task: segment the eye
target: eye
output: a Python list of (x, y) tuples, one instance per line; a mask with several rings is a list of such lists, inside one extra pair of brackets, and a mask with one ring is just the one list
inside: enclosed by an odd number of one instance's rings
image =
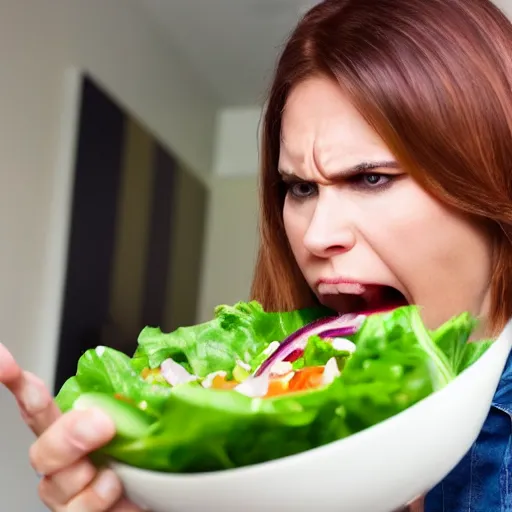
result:
[(379, 189), (391, 184), (392, 181), (395, 177), (395, 175), (390, 175), (378, 173), (365, 173), (354, 176), (350, 181), (356, 188), (363, 189)]
[(317, 189), (315, 185), (311, 183), (300, 181), (302, 182), (288, 183), (287, 186), (287, 190), (290, 195), (294, 198), (299, 199), (305, 199), (315, 194)]

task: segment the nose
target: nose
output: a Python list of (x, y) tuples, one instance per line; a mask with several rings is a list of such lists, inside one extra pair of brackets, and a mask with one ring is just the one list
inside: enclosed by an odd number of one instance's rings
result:
[(346, 252), (352, 249), (356, 242), (355, 228), (349, 217), (348, 212), (341, 206), (339, 200), (333, 198), (323, 200), (319, 199), (316, 204), (314, 212), (307, 230), (304, 236), (303, 242), (306, 248), (314, 255), (323, 258), (328, 258), (341, 253)]

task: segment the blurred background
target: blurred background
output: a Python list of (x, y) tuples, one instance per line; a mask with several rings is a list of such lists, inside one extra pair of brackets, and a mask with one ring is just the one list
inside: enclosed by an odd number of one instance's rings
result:
[[(159, 325), (165, 330), (211, 318), (215, 305), (247, 300), (257, 248), (257, 203), (258, 131), (262, 105), (280, 47), (300, 15), (316, 2), (312, 0), (1, 0), (0, 7), (0, 313), (1, 339), (25, 368), (41, 376), (51, 389), (58, 389), (75, 370), (77, 360), (85, 349), (104, 343), (131, 354), (143, 325)], [(0, 388), (0, 481), (1, 511), (36, 512), (46, 510), (37, 497), (37, 479), (29, 465), (27, 451), (33, 437), (20, 420), (13, 399)], [(512, 0), (498, 0), (499, 6), (512, 15)]]

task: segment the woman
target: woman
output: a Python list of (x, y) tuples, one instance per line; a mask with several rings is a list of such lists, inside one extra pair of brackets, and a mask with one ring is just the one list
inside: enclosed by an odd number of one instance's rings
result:
[[(279, 63), (267, 105), (263, 128), (261, 246), (252, 293), (267, 309), (290, 309), (320, 302), (340, 311), (379, 306), (393, 299), (422, 305), (425, 323), (432, 328), (459, 312), (470, 311), (481, 318), (481, 334), (496, 335), (512, 315), (512, 25), (488, 0), (326, 0), (312, 9), (293, 32)], [(44, 502), (54, 511), (136, 511), (135, 507), (122, 500), (122, 488), (111, 472), (97, 474), (85, 456), (114, 436), (113, 424), (98, 412), (74, 411), (61, 416), (41, 382), (19, 369), (4, 348), (0, 355), (0, 379), (17, 398), (25, 420), (39, 438), (30, 449), (31, 464), (42, 475), (40, 494)], [(511, 441), (512, 365), (508, 363), (483, 431), (468, 456), (425, 499), (425, 511), (486, 512), (509, 510), (512, 505), (512, 466)]]

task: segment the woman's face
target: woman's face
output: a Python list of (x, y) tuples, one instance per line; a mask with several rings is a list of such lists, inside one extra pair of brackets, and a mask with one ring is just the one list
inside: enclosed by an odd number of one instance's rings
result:
[(283, 213), (286, 232), (297, 262), (307, 282), (322, 303), (339, 311), (380, 308), (405, 302), (422, 306), (423, 317), (428, 327), (434, 328), (458, 313), (466, 311), (485, 318), (487, 313), (491, 264), (491, 244), (485, 232), (466, 217), (442, 205), (423, 190), (409, 175), (399, 168), (392, 154), (379, 137), (349, 102), (335, 83), (326, 78), (311, 78), (297, 86), (290, 94), (283, 115), (279, 169), (288, 187)]

